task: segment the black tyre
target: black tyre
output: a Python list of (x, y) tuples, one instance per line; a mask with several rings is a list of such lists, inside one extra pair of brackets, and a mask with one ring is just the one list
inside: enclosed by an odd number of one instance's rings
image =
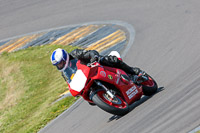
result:
[(111, 99), (108, 95), (104, 90), (99, 90), (101, 91), (97, 91), (92, 98), (92, 100), (96, 105), (102, 109), (107, 112), (115, 115), (119, 115), (121, 116), (127, 114), (129, 111), (129, 107), (127, 103), (127, 102), (124, 101), (120, 96), (116, 94), (114, 99)]
[(144, 95), (149, 96), (150, 96), (156, 93), (158, 88), (156, 81), (150, 76), (146, 74), (148, 76), (149, 80), (142, 83), (141, 83)]

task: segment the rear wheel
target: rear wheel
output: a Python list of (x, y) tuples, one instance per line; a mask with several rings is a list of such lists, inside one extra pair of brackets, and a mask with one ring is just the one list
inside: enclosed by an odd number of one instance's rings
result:
[(144, 95), (149, 96), (150, 96), (156, 93), (158, 88), (156, 81), (150, 76), (147, 74), (145, 75), (150, 79), (146, 81), (141, 83)]
[(117, 94), (116, 93), (115, 98), (112, 99), (104, 90), (99, 90), (101, 91), (97, 91), (92, 98), (92, 101), (99, 107), (105, 111), (111, 113), (111, 114), (120, 115), (124, 115), (129, 112), (129, 107), (127, 103), (127, 102), (124, 101), (122, 97)]

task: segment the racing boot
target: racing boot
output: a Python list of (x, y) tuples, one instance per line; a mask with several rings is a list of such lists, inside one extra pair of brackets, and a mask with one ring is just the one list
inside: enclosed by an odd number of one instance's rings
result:
[(145, 72), (143, 71), (139, 68), (135, 67), (131, 67), (129, 66), (125, 63), (121, 61), (120, 64), (120, 68), (126, 72), (129, 76), (131, 80), (135, 83), (139, 85), (140, 84), (143, 82), (147, 81), (148, 79)]
[(105, 57), (101, 57), (100, 61), (100, 65), (101, 64), (108, 66), (115, 67), (123, 70), (128, 74), (133, 75), (137, 75), (139, 74), (141, 70), (139, 68), (135, 67), (131, 67), (124, 62), (120, 60), (115, 56), (103, 56)]
[(137, 78), (136, 76), (134, 81), (138, 84), (142, 84), (140, 83), (144, 82), (148, 80), (148, 76), (144, 71), (140, 71), (140, 72), (137, 76)]
[(123, 70), (127, 73), (133, 75), (138, 75), (141, 71), (139, 68), (135, 67), (131, 67), (124, 62), (122, 61), (120, 61), (120, 68)]

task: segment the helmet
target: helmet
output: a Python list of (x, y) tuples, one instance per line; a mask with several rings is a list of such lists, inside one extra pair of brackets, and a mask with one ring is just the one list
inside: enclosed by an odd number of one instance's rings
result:
[(69, 56), (68, 53), (63, 49), (59, 48), (54, 51), (53, 52), (51, 56), (51, 60), (52, 64), (56, 66), (59, 71), (62, 71), (66, 69), (68, 65), (69, 60)]

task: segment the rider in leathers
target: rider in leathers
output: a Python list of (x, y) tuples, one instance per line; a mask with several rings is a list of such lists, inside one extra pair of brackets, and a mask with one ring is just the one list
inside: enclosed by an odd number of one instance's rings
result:
[(99, 55), (99, 53), (95, 50), (86, 50), (80, 49), (76, 49), (74, 50), (70, 53), (69, 54), (69, 60), (76, 58), (77, 59), (81, 61), (81, 63), (87, 65), (85, 64), (90, 63), (95, 61), (99, 61), (100, 63), (101, 64), (107, 66), (118, 68), (123, 70), (127, 73), (133, 75), (138, 75), (141, 70), (139, 68), (135, 67), (131, 67), (129, 66), (124, 62), (120, 60), (115, 56), (110, 55), (108, 56), (103, 56)]
[(68, 62), (69, 64), (70, 60), (77, 59), (81, 61), (81, 63), (87, 65), (87, 63), (91, 63), (95, 61), (101, 62), (99, 63), (106, 66), (108, 66), (118, 68), (123, 70), (128, 74), (134, 75), (138, 75), (141, 71), (139, 68), (135, 67), (131, 67), (127, 65), (127, 64), (120, 60), (115, 56), (110, 55), (108, 56), (103, 56), (99, 55), (99, 53), (95, 50), (90, 50), (76, 49), (74, 50), (70, 53), (69, 54), (63, 49), (58, 48), (52, 53), (51, 57), (51, 61), (54, 66), (56, 66), (59, 71), (61, 71), (64, 78), (66, 81), (66, 79), (63, 73), (66, 69), (68, 66)]

